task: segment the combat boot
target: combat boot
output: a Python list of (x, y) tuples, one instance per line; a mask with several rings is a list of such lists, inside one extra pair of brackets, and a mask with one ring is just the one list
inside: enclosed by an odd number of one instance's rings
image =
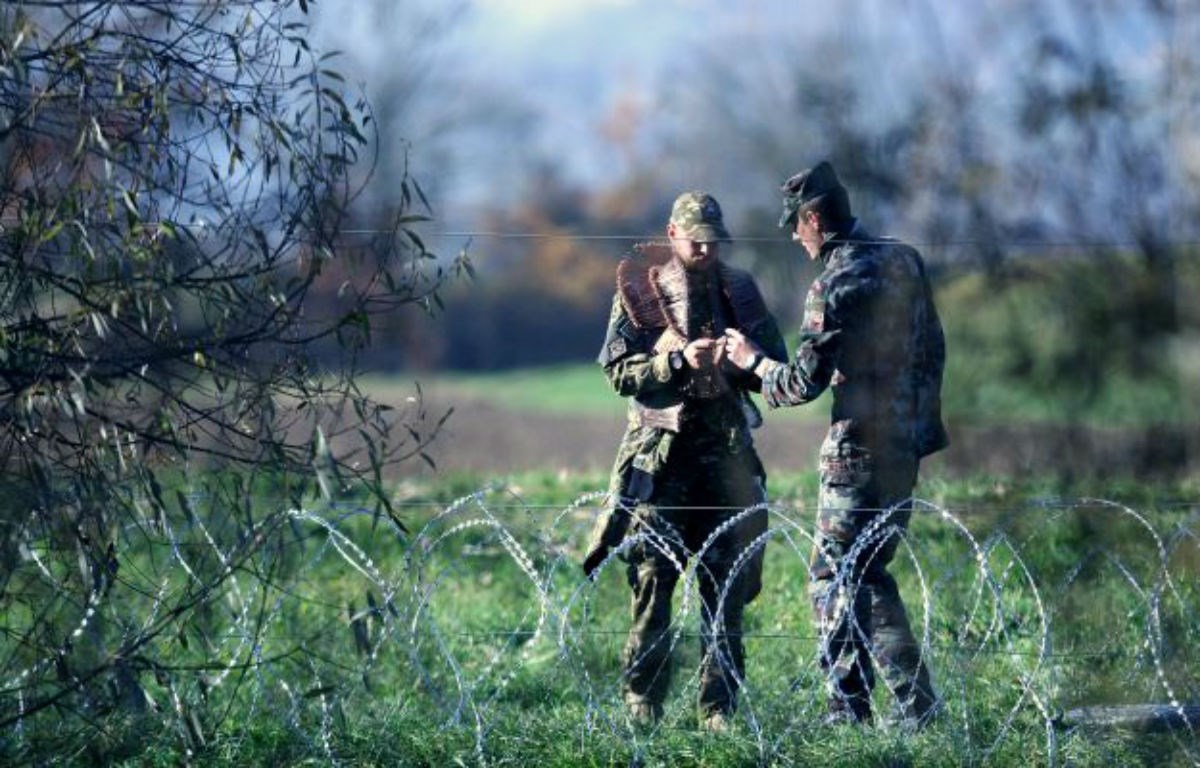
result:
[(637, 702), (628, 702), (627, 709), (631, 721), (635, 726), (642, 727), (652, 727), (658, 724), (662, 717), (663, 713), (663, 709), (661, 705), (642, 701)]
[(861, 697), (831, 698), (828, 703), (828, 713), (822, 720), (822, 725), (833, 726), (847, 724), (869, 726), (873, 724), (873, 716), (869, 699)]
[(701, 729), (707, 733), (716, 734), (724, 734), (729, 732), (732, 726), (730, 715), (722, 711), (713, 711), (704, 715), (701, 724)]

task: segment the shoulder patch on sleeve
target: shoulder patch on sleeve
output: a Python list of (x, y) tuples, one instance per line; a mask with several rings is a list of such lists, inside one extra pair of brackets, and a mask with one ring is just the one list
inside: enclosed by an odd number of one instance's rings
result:
[(825, 331), (825, 320), (826, 300), (825, 295), (826, 283), (817, 278), (812, 284), (806, 297), (802, 325), (802, 330), (820, 332)]
[(825, 283), (821, 280), (817, 279), (812, 284), (806, 296), (805, 305), (805, 309), (823, 309), (825, 304)]

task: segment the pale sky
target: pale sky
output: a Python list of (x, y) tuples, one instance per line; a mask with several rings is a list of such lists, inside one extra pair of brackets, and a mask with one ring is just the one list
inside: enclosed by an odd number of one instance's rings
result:
[[(491, 18), (505, 18), (511, 21), (514, 25), (532, 27), (582, 15), (599, 8), (632, 8), (638, 5), (638, 0), (475, 0), (475, 6)], [(659, 0), (658, 4), (678, 4), (679, 0)], [(642, 5), (647, 6), (652, 4), (643, 0)]]

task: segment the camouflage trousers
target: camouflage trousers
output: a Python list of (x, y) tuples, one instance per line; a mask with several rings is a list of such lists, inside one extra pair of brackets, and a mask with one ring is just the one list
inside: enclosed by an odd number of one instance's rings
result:
[[(652, 712), (661, 712), (671, 677), (671, 650), (677, 639), (672, 627), (672, 595), (690, 560), (699, 554), (696, 575), (700, 595), (701, 647), (699, 706), (704, 714), (732, 712), (745, 665), (741, 633), (743, 612), (751, 582), (746, 562), (737, 563), (745, 541), (735, 525), (710, 540), (714, 533), (741, 511), (764, 500), (758, 461), (750, 448), (737, 453), (695, 452), (671, 456), (647, 504), (638, 509), (632, 534), (646, 536), (627, 551), (627, 573), (632, 592), (632, 626), (623, 652), (625, 701), (632, 706), (647, 706)], [(764, 510), (760, 530), (767, 528)]]
[(927, 666), (913, 633), (895, 579), (886, 571), (911, 515), (911, 496), (917, 476), (918, 460), (910, 456), (878, 456), (860, 447), (827, 443), (822, 448), (820, 475), (821, 482), (815, 546), (810, 566), (810, 590), (818, 625), (820, 665), (827, 678), (830, 712), (862, 721), (872, 720), (871, 701), (876, 666), (896, 699), (897, 715), (908, 723), (923, 724), (938, 704)]

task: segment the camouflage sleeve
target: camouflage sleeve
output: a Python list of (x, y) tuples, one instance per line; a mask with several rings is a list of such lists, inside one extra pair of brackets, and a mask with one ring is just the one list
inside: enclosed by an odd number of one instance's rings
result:
[(812, 284), (806, 297), (804, 317), (795, 358), (791, 363), (776, 363), (767, 367), (763, 374), (762, 395), (771, 408), (804, 404), (817, 398), (829, 385), (835, 366), (840, 336), (836, 321), (831, 315), (825, 283), (819, 279)]
[(613, 389), (621, 396), (635, 396), (648, 394), (657, 391), (675, 387), (674, 380), (677, 373), (670, 368), (667, 352), (653, 355), (635, 354), (623, 359), (605, 368), (605, 373)]
[(636, 328), (627, 316), (619, 297), (614, 297), (605, 343), (598, 359), (612, 388), (621, 396), (634, 396), (645, 395), (660, 391), (677, 389), (681, 382), (683, 372), (671, 370), (668, 352), (653, 353), (653, 335)]

